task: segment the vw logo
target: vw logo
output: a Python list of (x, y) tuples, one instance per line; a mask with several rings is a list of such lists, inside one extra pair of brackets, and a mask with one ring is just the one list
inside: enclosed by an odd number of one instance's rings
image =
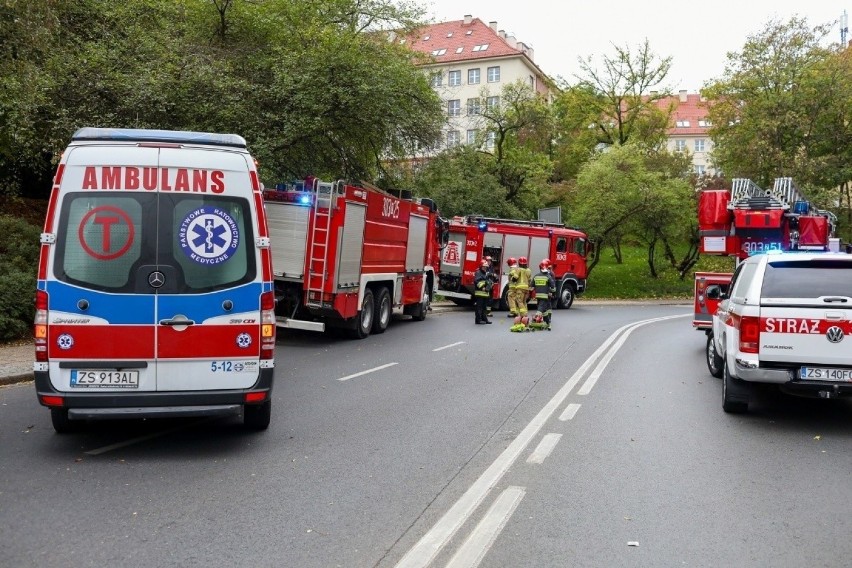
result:
[(148, 281), (149, 285), (154, 288), (158, 288), (163, 286), (165, 282), (165, 277), (163, 273), (159, 271), (155, 271), (149, 274)]
[(840, 327), (836, 326), (832, 326), (827, 330), (826, 335), (827, 340), (832, 343), (837, 343), (841, 342), (844, 338), (844, 332)]

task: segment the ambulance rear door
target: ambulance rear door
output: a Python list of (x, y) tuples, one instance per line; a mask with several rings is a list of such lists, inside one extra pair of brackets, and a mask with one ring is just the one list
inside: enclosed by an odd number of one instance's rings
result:
[(258, 380), (260, 351), (260, 301), (262, 290), (262, 271), (255, 239), (258, 232), (247, 153), (219, 148), (167, 148), (160, 148), (159, 164), (161, 183), (159, 190), (156, 261), (144, 270), (150, 286), (156, 290), (156, 329), (157, 390), (162, 391), (223, 390), (249, 388)]

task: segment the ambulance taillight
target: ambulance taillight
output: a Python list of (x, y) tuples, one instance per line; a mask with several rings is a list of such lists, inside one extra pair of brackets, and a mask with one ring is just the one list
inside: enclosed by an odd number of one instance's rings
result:
[(35, 358), (36, 362), (48, 362), (47, 346), (48, 330), (48, 294), (44, 291), (40, 290), (36, 292), (35, 299), (34, 336), (35, 350)]
[(260, 358), (264, 360), (269, 360), (274, 359), (274, 354), (276, 334), (275, 305), (275, 298), (273, 290), (261, 294), (261, 345)]

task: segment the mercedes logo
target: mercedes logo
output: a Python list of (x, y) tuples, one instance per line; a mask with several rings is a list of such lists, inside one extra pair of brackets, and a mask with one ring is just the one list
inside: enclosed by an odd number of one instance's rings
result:
[(155, 271), (149, 274), (148, 281), (149, 285), (154, 288), (158, 288), (164, 285), (165, 281), (165, 277), (163, 273), (159, 271)]
[(836, 326), (832, 326), (827, 330), (826, 335), (827, 340), (832, 343), (837, 343), (841, 342), (844, 338), (844, 333), (841, 327)]

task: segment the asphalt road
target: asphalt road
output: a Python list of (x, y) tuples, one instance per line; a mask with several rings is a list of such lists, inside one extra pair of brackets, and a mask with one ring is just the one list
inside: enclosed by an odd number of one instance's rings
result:
[[(409, 568), (419, 566), (847, 566), (852, 555), (849, 473), (852, 469), (850, 400), (812, 401), (765, 394), (747, 416), (728, 416), (721, 411), (721, 383), (709, 375), (703, 361), (703, 334), (692, 330), (687, 306), (584, 306), (554, 313), (554, 332), (508, 333), (508, 320), (497, 312), (492, 326), (474, 326), (472, 312), (433, 313), (424, 322), (394, 321), (385, 334), (358, 341), (292, 331), (280, 335), (272, 426), (265, 433), (245, 433), (236, 420), (99, 423), (75, 435), (54, 435), (47, 410), (37, 405), (31, 383), (0, 388), (0, 566), (256, 566)], [(628, 324), (669, 317), (633, 328)]]

